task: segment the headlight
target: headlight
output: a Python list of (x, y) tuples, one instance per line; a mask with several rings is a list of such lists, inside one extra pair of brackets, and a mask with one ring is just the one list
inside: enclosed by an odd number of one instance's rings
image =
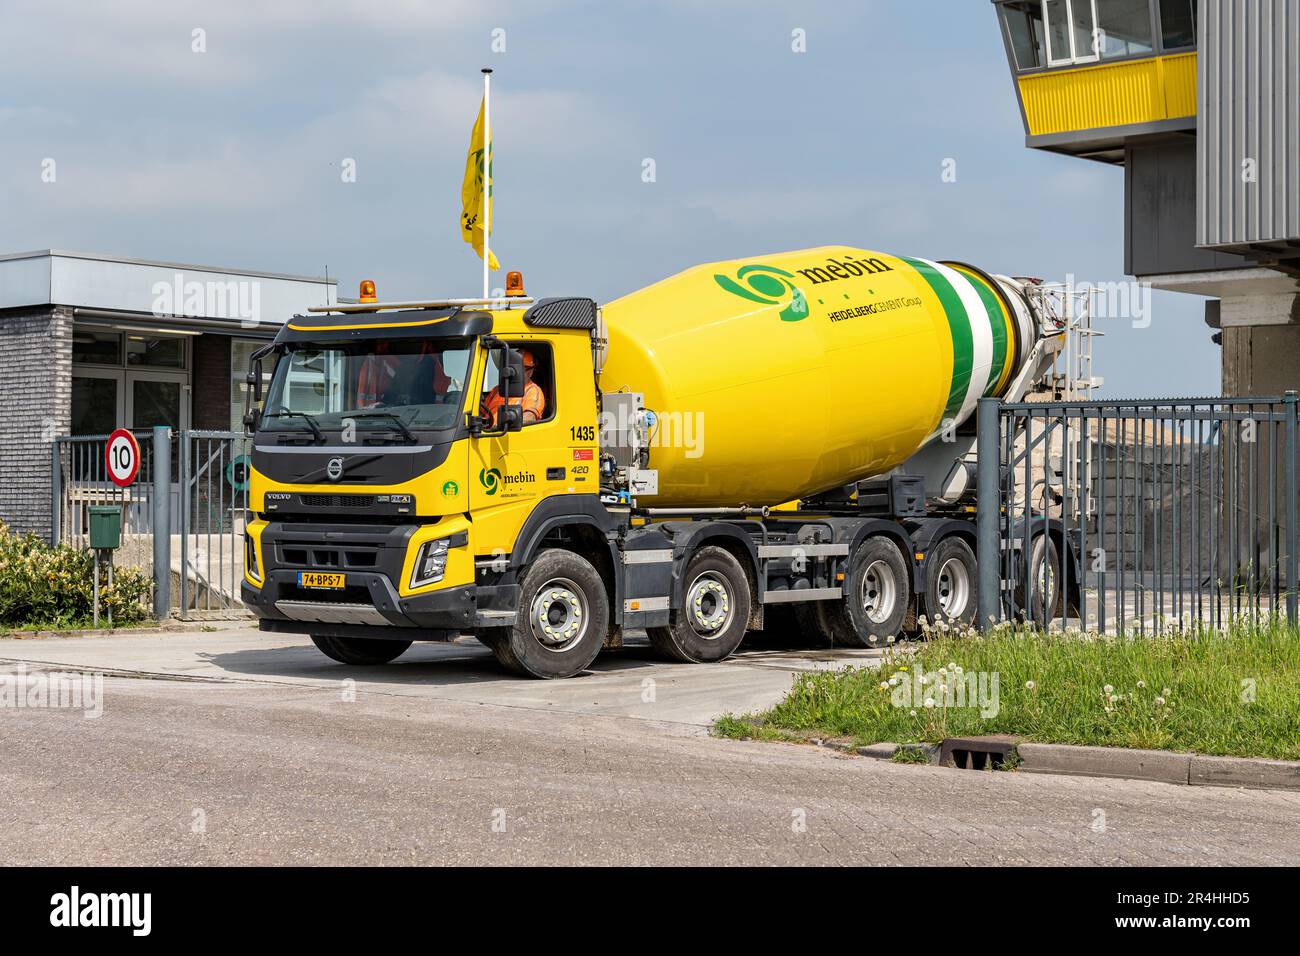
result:
[(450, 539), (444, 538), (426, 542), (421, 548), (417, 555), (410, 586), (414, 588), (441, 581), (445, 572)]
[(251, 535), (246, 533), (245, 538), (245, 548), (246, 568), (249, 576), (258, 581), (262, 581), (262, 576), (260, 567), (257, 558), (256, 546)]

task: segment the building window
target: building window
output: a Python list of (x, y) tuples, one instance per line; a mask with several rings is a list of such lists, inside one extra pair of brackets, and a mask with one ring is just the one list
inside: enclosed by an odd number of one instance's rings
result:
[[(247, 377), (252, 353), (269, 343), (265, 340), (232, 339), (230, 344), (231, 352), (231, 388), (230, 431), (242, 431), (248, 393)], [(269, 358), (263, 360), (263, 396), (269, 387), (274, 360)]]
[(1151, 11), (1149, 0), (1095, 0), (1095, 10), (1097, 22), (1097, 47), (1102, 59), (1140, 55), (1148, 55), (1154, 52), (1151, 27)]
[(128, 333), (125, 338), (126, 348), (126, 365), (134, 367), (145, 367), (179, 369), (185, 369), (186, 344), (184, 338), (151, 336), (132, 333)]
[[(1023, 70), (1045, 65), (1055, 67), (1093, 63), (1101, 60), (1154, 54), (1151, 0), (1039, 0), (1039, 2), (1017, 2), (1004, 5), (1007, 27), (1018, 69)], [(1182, 0), (1183, 6), (1195, 0)]]
[(1018, 0), (1004, 6), (1003, 13), (1016, 67), (1022, 71), (1046, 66), (1044, 47), (1045, 42), (1042, 0)]
[(77, 326), (73, 329), (72, 362), (76, 364), (101, 365), (122, 365), (122, 333), (106, 330), (100, 330)]
[(1162, 47), (1167, 51), (1184, 48), (1196, 48), (1196, 0), (1160, 0), (1160, 14)]

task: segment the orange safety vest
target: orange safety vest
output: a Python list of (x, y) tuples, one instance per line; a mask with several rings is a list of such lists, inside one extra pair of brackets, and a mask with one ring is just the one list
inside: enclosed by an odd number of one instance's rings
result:
[[(532, 411), (539, 421), (544, 417), (545, 405), (545, 398), (541, 389), (534, 381), (525, 384), (524, 394), (523, 398), (514, 398), (510, 400), (512, 405), (521, 406), (525, 412)], [(496, 426), (497, 410), (505, 404), (498, 387), (494, 387), (482, 402), (482, 409), (486, 417)]]

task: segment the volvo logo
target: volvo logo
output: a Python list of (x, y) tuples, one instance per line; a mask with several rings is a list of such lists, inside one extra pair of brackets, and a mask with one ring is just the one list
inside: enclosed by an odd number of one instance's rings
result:
[(344, 465), (342, 457), (336, 457), (329, 459), (326, 468), (326, 473), (328, 478), (333, 481), (337, 481), (343, 476), (344, 470)]

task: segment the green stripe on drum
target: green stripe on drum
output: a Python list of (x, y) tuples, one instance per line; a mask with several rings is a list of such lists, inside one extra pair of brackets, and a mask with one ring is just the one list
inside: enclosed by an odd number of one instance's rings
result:
[(986, 309), (992, 333), (993, 352), (988, 381), (982, 393), (986, 397), (991, 395), (1003, 369), (1007, 352), (1006, 320), (997, 297), (981, 277), (962, 272), (975, 288)]
[(951, 419), (960, 411), (970, 382), (973, 362), (973, 340), (968, 317), (958, 294), (941, 274), (928, 264), (908, 257), (898, 257), (911, 266), (924, 278), (941, 302), (950, 330), (953, 346), (953, 369), (949, 396), (941, 420)]

